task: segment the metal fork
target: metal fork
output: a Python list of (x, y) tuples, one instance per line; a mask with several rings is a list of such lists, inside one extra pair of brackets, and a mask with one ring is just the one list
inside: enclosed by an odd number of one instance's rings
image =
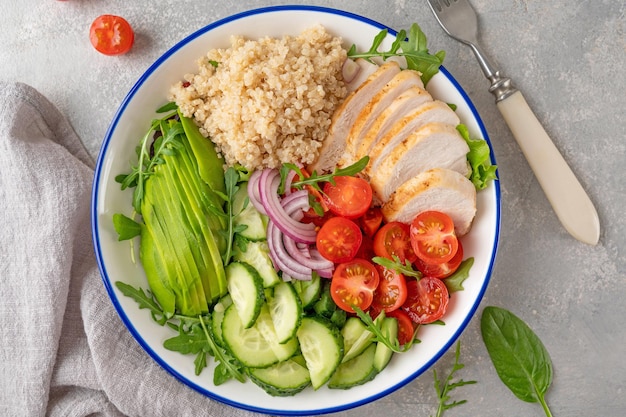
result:
[(515, 88), (509, 78), (503, 76), (489, 61), (477, 41), (478, 33), (478, 18), (471, 4), (466, 0), (427, 0), (438, 22), (447, 34), (470, 47), (474, 53), (484, 74), (491, 83), (489, 90), (495, 97), (497, 106), (510, 129), (561, 223), (569, 233), (580, 241), (593, 245), (599, 241), (600, 225), (596, 209), (574, 174), (530, 108), (520, 91)]

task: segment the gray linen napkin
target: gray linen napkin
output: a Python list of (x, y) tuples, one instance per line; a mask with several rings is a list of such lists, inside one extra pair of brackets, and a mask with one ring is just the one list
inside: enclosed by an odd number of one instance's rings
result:
[(179, 382), (160, 367), (144, 352), (128, 332), (110, 303), (97, 268), (91, 240), (90, 217), (90, 196), (94, 163), (69, 123), (47, 99), (28, 85), (0, 83), (0, 416), (82, 416), (93, 415), (116, 416), (250, 416), (254, 414), (229, 407), (204, 397)]

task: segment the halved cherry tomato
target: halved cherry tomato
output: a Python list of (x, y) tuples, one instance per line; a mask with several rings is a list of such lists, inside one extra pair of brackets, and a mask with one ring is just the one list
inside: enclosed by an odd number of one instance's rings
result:
[(372, 200), (372, 190), (368, 182), (361, 178), (349, 176), (336, 176), (334, 179), (335, 185), (329, 182), (324, 185), (323, 192), (326, 198), (326, 203), (331, 211), (340, 216), (353, 219), (362, 215), (370, 208)]
[(134, 32), (130, 24), (124, 18), (113, 15), (101, 15), (94, 20), (90, 28), (90, 40), (95, 49), (99, 52), (106, 55), (119, 55), (128, 52), (131, 48), (134, 42)]
[(411, 224), (410, 229), (410, 239), (412, 247), (417, 257), (426, 263), (433, 264), (440, 264), (450, 261), (454, 256), (458, 247), (458, 240), (455, 234), (453, 221), (447, 214), (436, 211), (426, 211), (417, 215)]
[(415, 330), (415, 326), (413, 322), (407, 312), (401, 309), (398, 309), (385, 314), (389, 317), (397, 318), (396, 319), (398, 323), (398, 341), (401, 346), (409, 343), (413, 339)]
[(393, 259), (394, 255), (398, 257), (400, 262), (404, 264), (406, 260), (412, 263), (417, 257), (411, 245), (410, 233), (410, 229), (408, 225), (400, 222), (390, 222), (381, 227), (374, 237), (374, 250), (377, 256)]
[(377, 265), (376, 266), (380, 277), (378, 286), (374, 292), (374, 298), (372, 304), (372, 306), (378, 310), (383, 310), (387, 313), (395, 310), (401, 307), (407, 298), (407, 290), (405, 276), (393, 270)]
[(380, 207), (371, 207), (359, 218), (359, 222), (364, 234), (370, 237), (373, 237), (380, 227), (382, 223), (383, 217)]
[(442, 280), (432, 277), (424, 277), (418, 280), (409, 280), (407, 283), (407, 289), (408, 295), (403, 308), (408, 314), (412, 321), (418, 324), (428, 324), (440, 319), (445, 314), (449, 299), (449, 292)]
[(429, 264), (424, 262), (418, 258), (414, 263), (415, 267), (424, 275), (442, 279), (446, 278), (453, 274), (458, 268), (463, 260), (463, 248), (460, 240), (458, 240), (458, 248), (455, 255), (450, 261), (439, 264)]
[(376, 256), (373, 249), (373, 239), (365, 234), (362, 237), (362, 242), (359, 249), (356, 254), (354, 258), (371, 259)]
[(362, 234), (360, 229), (354, 221), (341, 217), (332, 217), (325, 222), (320, 229), (317, 235), (316, 245), (318, 250), (323, 257), (335, 263), (345, 262), (353, 259), (360, 247), (362, 240)]
[(374, 290), (377, 288), (379, 281), (379, 275), (375, 267), (371, 262), (360, 258), (356, 258), (348, 262), (339, 264), (336, 268), (333, 274), (330, 290), (332, 298), (337, 306), (348, 312), (354, 312), (352, 306), (356, 306), (364, 311), (368, 309), (372, 303)]

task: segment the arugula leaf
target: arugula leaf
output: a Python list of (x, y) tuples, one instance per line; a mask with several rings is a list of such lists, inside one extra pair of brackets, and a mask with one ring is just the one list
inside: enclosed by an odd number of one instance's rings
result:
[(392, 260), (382, 257), (376, 257), (372, 258), (373, 262), (382, 266), (387, 269), (392, 270), (398, 273), (402, 274), (406, 276), (410, 276), (418, 278), (418, 279), (422, 277), (422, 273), (419, 271), (414, 269), (410, 261), (405, 260), (405, 264), (402, 264), (398, 256), (394, 255)]
[(235, 239), (235, 235), (243, 231), (248, 226), (244, 225), (235, 226), (234, 219), (238, 213), (233, 213), (233, 201), (235, 195), (239, 189), (238, 183), (240, 179), (240, 174), (235, 168), (229, 167), (226, 171), (224, 177), (226, 190), (226, 194), (218, 193), (226, 202), (227, 222), (226, 238), (227, 240), (226, 249), (222, 259), (224, 266), (228, 265), (232, 256), (233, 243)]
[(445, 411), (467, 402), (467, 400), (456, 400), (450, 403), (450, 392), (454, 390), (455, 388), (476, 383), (474, 380), (464, 381), (463, 379), (453, 382), (453, 378), (458, 371), (464, 368), (465, 365), (460, 363), (460, 349), (461, 345), (459, 340), (456, 345), (454, 365), (446, 378), (442, 381), (438, 379), (438, 375), (435, 369), (433, 369), (434, 381), (434, 385), (439, 402), (438, 410), (435, 417), (441, 417)]
[(384, 344), (386, 346), (394, 352), (399, 353), (407, 352), (414, 343), (421, 343), (421, 341), (416, 338), (420, 326), (417, 325), (413, 334), (411, 341), (402, 346), (399, 343), (398, 339), (391, 340), (386, 336), (381, 327), (382, 320), (385, 316), (385, 312), (383, 311), (379, 314), (375, 320), (367, 313), (362, 310), (357, 306), (352, 306), (352, 307), (356, 314), (363, 322), (367, 328), (374, 336), (374, 341)]
[(339, 176), (354, 176), (363, 170), (367, 165), (369, 161), (369, 156), (365, 156), (348, 167), (342, 168), (336, 168), (332, 173), (320, 175), (315, 171), (309, 175), (305, 174), (300, 167), (294, 164), (286, 163), (281, 168), (281, 188), (278, 190), (284, 190), (284, 179), (288, 170), (294, 170), (297, 174), (298, 180), (292, 182), (291, 186), (300, 189), (306, 185), (310, 186), (321, 192), (319, 185), (320, 182), (329, 182), (334, 185), (334, 177)]
[(183, 354), (198, 354), (206, 348), (207, 342), (201, 326), (198, 324), (191, 327), (191, 331), (187, 332), (183, 331), (181, 326), (179, 335), (166, 340), (162, 343), (164, 347), (169, 350), (179, 352)]
[[(174, 152), (173, 148), (181, 145), (177, 135), (183, 134), (184, 130), (181, 123), (172, 119), (176, 114), (176, 112), (166, 114), (162, 119), (153, 120), (147, 133), (143, 136), (137, 149), (138, 161), (136, 166), (131, 167), (131, 173), (123, 175), (119, 175), (114, 178), (121, 186), (122, 190), (129, 188), (134, 188), (132, 201), (134, 210), (141, 215), (141, 204), (144, 194), (145, 181), (153, 172), (155, 167), (164, 162), (162, 156)], [(156, 111), (163, 112), (170, 111), (173, 106), (170, 102)], [(152, 143), (149, 138), (156, 137)], [(172, 121), (171, 126), (165, 122)]]
[(141, 287), (136, 289), (129, 285), (119, 281), (118, 280), (115, 284), (118, 289), (126, 296), (135, 300), (138, 304), (140, 309), (146, 309), (150, 310), (151, 315), (154, 320), (161, 325), (165, 324), (171, 317), (171, 315), (166, 314), (155, 300), (152, 294), (148, 290), (147, 294)]
[(413, 23), (409, 30), (408, 37), (406, 31), (402, 30), (398, 32), (394, 41), (388, 51), (380, 51), (378, 50), (388, 33), (388, 29), (383, 29), (374, 39), (372, 45), (368, 51), (361, 53), (356, 50), (356, 45), (352, 45), (348, 52), (348, 57), (353, 59), (360, 58), (373, 62), (372, 58), (379, 58), (386, 60), (392, 57), (405, 57), (408, 69), (419, 71), (424, 85), (437, 73), (445, 58), (445, 51), (439, 51), (433, 55), (429, 53), (427, 45), (427, 38), (417, 23)]
[(457, 129), (468, 145), (470, 149), (467, 158), (471, 166), (472, 170), (470, 178), (476, 189), (480, 190), (486, 188), (489, 182), (489, 181), (497, 179), (497, 173), (496, 175), (497, 166), (491, 164), (490, 155), (490, 148), (486, 141), (482, 139), (471, 139), (470, 136), (469, 131), (465, 125), (459, 124)]
[(469, 276), (469, 272), (474, 262), (474, 258), (470, 257), (462, 261), (460, 265), (456, 271), (450, 276), (444, 279), (443, 281), (448, 289), (449, 293), (465, 290), (462, 284)]
[(113, 215), (113, 224), (115, 229), (118, 234), (118, 241), (128, 240), (140, 235), (141, 233), (141, 224), (130, 218), (122, 214), (117, 213)]
[(489, 306), (484, 309), (481, 319), (481, 331), (483, 340), (498, 375), (505, 385), (520, 399), (527, 402), (539, 402), (542, 406), (547, 417), (551, 417), (551, 413), (545, 399), (545, 395), (552, 382), (553, 372), (552, 363), (548, 352), (541, 341), (525, 322), (509, 311), (499, 307)]

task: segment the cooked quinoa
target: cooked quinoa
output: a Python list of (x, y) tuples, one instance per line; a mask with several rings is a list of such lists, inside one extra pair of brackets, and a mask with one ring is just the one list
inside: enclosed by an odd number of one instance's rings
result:
[(286, 36), (280, 39), (267, 37), (256, 40), (247, 40), (240, 36), (231, 37), (231, 48), (210, 50), (198, 63), (199, 73), (185, 75), (184, 80), (171, 87), (171, 100), (176, 102), (185, 116), (194, 118), (199, 125), (202, 133), (213, 141), (228, 165), (240, 164), (248, 168), (277, 167), (284, 162), (308, 164), (314, 161), (329, 128), (334, 110), (347, 94), (341, 69), (347, 53), (343, 48), (341, 38), (331, 36), (322, 25), (316, 25), (295, 36)]

